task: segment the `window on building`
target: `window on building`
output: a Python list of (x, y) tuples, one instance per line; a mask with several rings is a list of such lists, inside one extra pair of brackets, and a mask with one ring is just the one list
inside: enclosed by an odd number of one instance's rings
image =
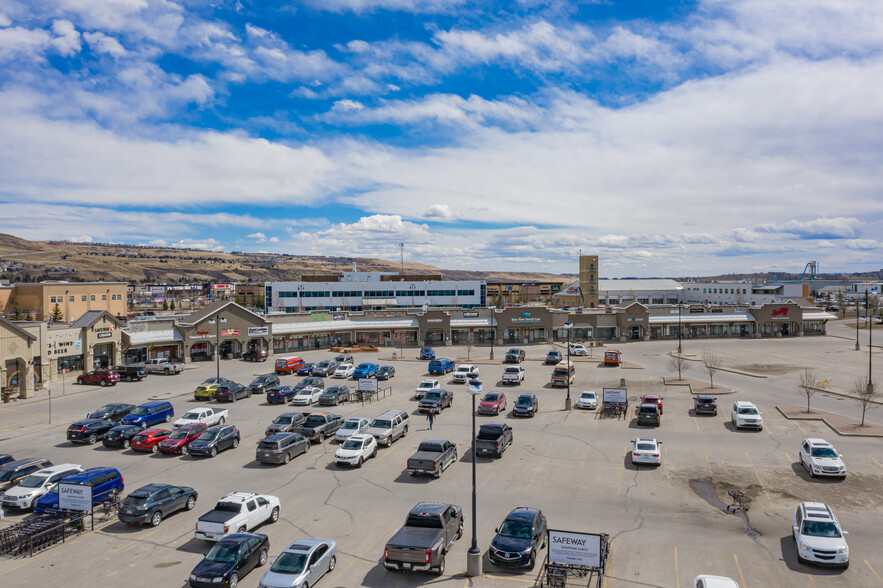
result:
[(74, 302), (74, 296), (70, 295), (72, 296), (69, 296), (69, 302)]
[(95, 303), (96, 299), (95, 295), (91, 295), (90, 297), (90, 301)]
[[(106, 301), (107, 300), (106, 295), (102, 295), (102, 301)], [(115, 300), (115, 295), (112, 295), (114, 300)]]
[(81, 301), (84, 302), (86, 302), (86, 296), (84, 295), (81, 296)]
[(56, 298), (57, 297), (53, 296), (49, 298), (51, 303), (55, 303), (56, 302)]

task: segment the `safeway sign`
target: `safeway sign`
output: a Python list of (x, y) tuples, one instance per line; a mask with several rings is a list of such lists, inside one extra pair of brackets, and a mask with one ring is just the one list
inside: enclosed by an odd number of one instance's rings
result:
[(93, 507), (92, 498), (92, 487), (78, 484), (66, 484), (60, 481), (58, 490), (59, 494), (59, 508), (62, 510), (91, 511)]
[(548, 562), (552, 564), (563, 564), (596, 568), (600, 568), (602, 564), (601, 549), (601, 536), (597, 534), (588, 534), (549, 530), (549, 539)]

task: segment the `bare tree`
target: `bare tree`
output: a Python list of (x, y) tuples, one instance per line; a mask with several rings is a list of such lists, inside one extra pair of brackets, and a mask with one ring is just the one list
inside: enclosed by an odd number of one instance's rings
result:
[(471, 351), (473, 347), (474, 341), (474, 336), (471, 330), (470, 331), (466, 338), (465, 345), (467, 353), (467, 363), (470, 359)]
[(807, 403), (807, 412), (811, 412), (810, 403), (811, 399), (818, 391), (820, 383), (812, 369), (806, 368), (800, 375), (798, 386), (800, 393), (806, 397)]
[(711, 388), (714, 388), (713, 379), (715, 375), (721, 368), (721, 358), (712, 352), (706, 350), (703, 352), (702, 357), (703, 365), (710, 378)]
[(687, 359), (683, 355), (677, 354), (673, 354), (669, 356), (668, 365), (671, 371), (676, 371), (678, 374), (678, 380), (682, 380), (682, 373), (688, 371), (691, 367)]
[(862, 414), (861, 426), (865, 426), (865, 416), (867, 411), (876, 407), (875, 400), (878, 394), (873, 383), (869, 380), (868, 376), (863, 376), (856, 379), (853, 390), (857, 396), (857, 399), (861, 408)]

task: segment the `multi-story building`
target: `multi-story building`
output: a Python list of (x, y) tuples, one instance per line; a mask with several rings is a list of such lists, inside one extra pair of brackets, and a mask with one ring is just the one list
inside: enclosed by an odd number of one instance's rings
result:
[(3, 313), (9, 316), (14, 315), (17, 311), (21, 314), (28, 315), (35, 321), (49, 321), (57, 304), (64, 322), (74, 321), (89, 311), (106, 311), (117, 317), (125, 316), (127, 305), (127, 284), (123, 282), (75, 282), (47, 281), (36, 283), (17, 283), (3, 289), (0, 298)]
[(790, 300), (811, 302), (811, 294), (810, 285), (805, 282), (775, 282), (753, 283), (749, 281), (710, 281), (706, 282), (683, 282), (683, 302), (693, 304), (732, 305), (742, 305), (759, 306), (765, 304), (785, 303)]

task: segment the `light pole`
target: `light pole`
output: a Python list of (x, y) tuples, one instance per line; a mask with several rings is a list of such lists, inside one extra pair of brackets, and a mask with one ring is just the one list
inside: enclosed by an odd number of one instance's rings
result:
[(871, 314), (871, 307), (868, 289), (866, 288), (866, 296), (865, 300), (866, 304), (866, 319), (868, 323), (868, 328), (869, 340), (868, 344), (869, 356), (869, 368), (867, 390), (869, 397), (871, 396), (873, 391), (872, 372), (872, 336), (873, 322)]
[(681, 355), (682, 351), (682, 340), (681, 342), (682, 337), (681, 314), (681, 304), (679, 299), (678, 302), (678, 330), (677, 334), (678, 340), (678, 354)]
[(860, 307), (859, 301), (856, 301), (856, 339), (855, 350), (858, 351), (860, 350), (859, 335), (860, 328), (859, 313), (859, 305)]
[(472, 397), (472, 542), (467, 554), (467, 577), (476, 577), (482, 575), (482, 562), (481, 551), (478, 546), (477, 539), (477, 468), (476, 427), (476, 398), (481, 392), (482, 384), (479, 379), (475, 378), (469, 381), (467, 391)]
[(216, 342), (215, 346), (216, 364), (216, 383), (220, 382), (220, 334), (219, 327), (220, 319), (219, 313), (215, 315), (216, 333)]
[(567, 411), (571, 410), (570, 381), (570, 352), (571, 330), (573, 326), (572, 321), (567, 321), (564, 325), (567, 335), (567, 369), (568, 373), (567, 378), (567, 394), (565, 402), (565, 410)]
[(494, 360), (494, 347), (496, 335), (495, 332), (495, 326), (493, 325), (494, 319), (493, 315), (491, 318), (492, 326), (492, 332), (491, 347), (489, 360)]

